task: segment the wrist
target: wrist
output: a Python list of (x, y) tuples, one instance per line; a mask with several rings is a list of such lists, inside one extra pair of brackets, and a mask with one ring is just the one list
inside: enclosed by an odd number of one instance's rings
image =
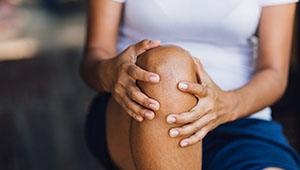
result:
[(229, 91), (227, 92), (228, 96), (229, 96), (227, 101), (230, 102), (229, 106), (230, 121), (232, 121), (236, 120), (240, 118), (241, 110), (240, 108), (243, 108), (243, 101), (241, 95), (237, 92), (233, 91)]
[(113, 84), (113, 80), (115, 68), (113, 68), (112, 59), (105, 59), (107, 60), (102, 60), (98, 62), (96, 67), (97, 67), (98, 76), (100, 84), (100, 85), (105, 92), (110, 92)]

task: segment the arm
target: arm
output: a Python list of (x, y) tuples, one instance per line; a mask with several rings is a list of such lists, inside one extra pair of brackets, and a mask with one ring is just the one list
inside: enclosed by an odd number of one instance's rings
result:
[(109, 74), (109, 67), (103, 67), (103, 65), (106, 65), (107, 61), (115, 56), (116, 56), (116, 49), (117, 39), (119, 24), (121, 16), (122, 4), (114, 2), (110, 0), (89, 0), (88, 7), (88, 21), (87, 34), (84, 57), (81, 68), (81, 74), (86, 83), (91, 87), (96, 90), (100, 92), (108, 91), (108, 88), (110, 83), (99, 79)]
[(217, 86), (205, 71), (201, 65), (200, 61), (194, 61), (197, 67), (197, 71), (201, 84), (184, 81), (180, 82), (178, 87), (181, 91), (193, 94), (198, 98), (198, 102), (196, 106), (188, 112), (168, 115), (168, 117), (173, 117), (177, 120), (168, 123), (187, 124), (181, 127), (170, 129), (170, 136), (175, 137), (187, 135), (192, 135), (180, 142), (188, 144), (184, 146), (192, 145), (203, 139), (209, 131), (224, 123), (248, 116), (263, 108), (272, 104), (282, 96), (285, 90), (287, 82), (293, 25), (295, 4), (285, 5), (267, 7), (263, 9), (259, 27), (259, 54), (256, 71), (251, 80), (244, 86), (238, 89), (230, 91), (224, 91)]
[(143, 121), (144, 118), (151, 119), (155, 117), (153, 110), (159, 110), (159, 103), (155, 100), (148, 97), (136, 86), (136, 80), (153, 83), (157, 83), (159, 81), (159, 77), (157, 74), (148, 72), (140, 68), (135, 63), (138, 55), (150, 49), (159, 46), (159, 42), (157, 41), (144, 40), (138, 43), (131, 45), (125, 50), (119, 54), (116, 54), (116, 48), (117, 40), (122, 8), (122, 4), (111, 0), (89, 0), (87, 39), (84, 58), (81, 67), (81, 75), (88, 85), (99, 92), (110, 92), (114, 98), (130, 116), (139, 121)]
[(240, 97), (234, 111), (235, 119), (251, 115), (253, 113), (263, 108), (272, 104), (282, 96), (286, 88), (287, 83), (289, 66), (291, 45), (292, 39), (293, 27), (295, 8), (295, 3), (286, 5), (266, 7), (263, 9), (259, 29), (259, 54), (256, 72), (250, 82), (241, 88), (233, 91), (233, 93)]

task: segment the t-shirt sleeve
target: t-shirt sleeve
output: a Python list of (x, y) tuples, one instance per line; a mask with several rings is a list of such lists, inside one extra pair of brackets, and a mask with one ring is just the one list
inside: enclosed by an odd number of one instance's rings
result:
[(112, 0), (112, 1), (120, 3), (123, 3), (127, 0)]
[(260, 0), (261, 7), (262, 6), (266, 6), (279, 5), (291, 3), (296, 3), (300, 0)]

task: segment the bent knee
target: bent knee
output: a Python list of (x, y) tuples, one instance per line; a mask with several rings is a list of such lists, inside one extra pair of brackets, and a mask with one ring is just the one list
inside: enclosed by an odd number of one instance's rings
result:
[(138, 57), (137, 65), (146, 70), (152, 72), (156, 73), (160, 75), (160, 82), (157, 84), (153, 84), (142, 82), (137, 82), (143, 92), (149, 96), (159, 101), (161, 106), (160, 110), (164, 112), (164, 111), (173, 112), (179, 112), (186, 111), (196, 104), (196, 98), (190, 94), (184, 93), (178, 90), (177, 85), (179, 81), (184, 80), (195, 82), (197, 81), (195, 67), (192, 57), (188, 52), (177, 46), (170, 45), (166, 46), (161, 46), (147, 51)]
[(137, 61), (137, 65), (146, 70), (160, 74), (165, 78), (169, 78), (170, 74), (175, 73), (182, 74), (186, 76), (186, 74), (193, 74), (195, 69), (194, 67), (194, 63), (192, 57), (187, 51), (180, 47), (173, 45), (166, 45), (164, 46), (160, 46), (147, 51), (138, 57)]

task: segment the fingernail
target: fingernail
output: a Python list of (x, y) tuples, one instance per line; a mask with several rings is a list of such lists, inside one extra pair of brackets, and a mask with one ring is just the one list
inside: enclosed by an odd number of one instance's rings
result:
[(145, 114), (146, 117), (150, 120), (152, 120), (154, 117), (154, 113), (150, 111), (146, 111)]
[(150, 44), (160, 44), (162, 42), (159, 40), (152, 40), (151, 39)]
[(176, 122), (176, 118), (173, 116), (168, 116), (167, 119), (168, 124), (169, 123), (173, 123)]
[(172, 129), (171, 129), (169, 134), (171, 137), (175, 137), (178, 136), (179, 132), (178, 130)]
[(188, 145), (188, 142), (184, 140), (180, 142), (180, 144), (183, 148), (184, 147)]
[(144, 121), (143, 120), (143, 117), (139, 116), (136, 116), (136, 119), (140, 122)]
[(188, 84), (186, 83), (181, 83), (183, 82), (179, 83), (178, 87), (181, 89), (187, 89), (188, 88)]
[(152, 75), (149, 77), (150, 81), (155, 82), (159, 82), (159, 78), (160, 80), (159, 76), (155, 75)]
[(158, 110), (159, 108), (160, 107), (156, 104), (153, 103), (149, 104), (149, 107), (154, 110)]

